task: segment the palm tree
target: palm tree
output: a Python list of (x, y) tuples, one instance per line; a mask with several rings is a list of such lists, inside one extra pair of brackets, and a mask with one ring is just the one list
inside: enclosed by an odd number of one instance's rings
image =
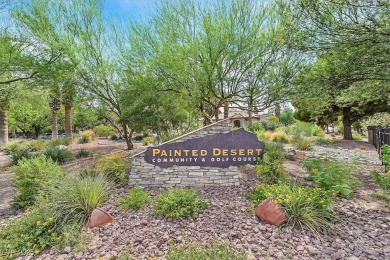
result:
[(53, 95), (50, 102), (49, 101), (49, 105), (52, 111), (52, 139), (58, 139), (58, 111), (60, 110), (61, 106), (61, 102), (60, 98), (56, 95)]

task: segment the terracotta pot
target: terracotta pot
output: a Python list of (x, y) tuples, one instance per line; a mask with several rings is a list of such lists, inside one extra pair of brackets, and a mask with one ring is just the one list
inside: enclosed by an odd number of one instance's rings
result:
[(279, 225), (287, 221), (287, 219), (282, 208), (280, 206), (273, 202), (273, 198), (266, 198), (256, 209), (256, 216), (260, 218), (262, 220), (270, 224), (275, 225)]
[(92, 211), (91, 216), (90, 216), (86, 225), (88, 228), (92, 228), (102, 226), (112, 221), (113, 219), (113, 217), (108, 213), (102, 209), (98, 208), (97, 208)]

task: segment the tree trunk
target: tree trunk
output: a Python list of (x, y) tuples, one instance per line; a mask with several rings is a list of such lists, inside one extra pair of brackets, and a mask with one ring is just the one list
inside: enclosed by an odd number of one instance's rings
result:
[(229, 116), (229, 107), (227, 103), (224, 107), (224, 119), (227, 119)]
[(16, 139), (16, 128), (14, 127), (12, 131), (12, 138), (15, 139)]
[(125, 139), (127, 145), (127, 149), (130, 150), (134, 149), (134, 146), (132, 142), (132, 136), (134, 132), (132, 129), (129, 136), (129, 134), (127, 125), (124, 123), (122, 123), (122, 127), (124, 135), (124, 139)]
[(351, 108), (344, 108), (343, 111), (343, 127), (344, 127), (343, 131), (344, 135), (343, 139), (346, 140), (353, 140), (352, 133), (352, 123), (350, 113)]
[(33, 126), (34, 132), (34, 139), (38, 139), (41, 133), (41, 127), (39, 126), (35, 126), (37, 125)]
[(281, 108), (279, 103), (275, 105), (275, 116), (279, 118), (280, 118), (281, 112)]
[(72, 127), (71, 112), (71, 108), (73, 108), (69, 105), (65, 105), (65, 137), (69, 139), (72, 139)]
[(52, 110), (52, 139), (58, 139), (58, 110)]
[(6, 110), (2, 110), (0, 107), (0, 147), (4, 146), (8, 141), (8, 111)]

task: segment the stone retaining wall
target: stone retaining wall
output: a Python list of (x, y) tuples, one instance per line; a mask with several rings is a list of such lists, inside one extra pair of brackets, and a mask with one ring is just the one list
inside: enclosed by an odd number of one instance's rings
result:
[[(180, 186), (195, 187), (218, 186), (235, 186), (239, 185), (238, 171), (237, 166), (231, 166), (228, 168), (204, 167), (198, 166), (175, 166), (168, 168), (163, 168), (147, 163), (144, 159), (144, 151), (130, 158), (131, 164), (130, 179), (129, 184), (132, 186), (137, 185), (145, 187), (167, 187)], [(208, 135), (212, 135), (222, 133), (227, 133), (231, 131), (230, 117), (187, 134), (172, 140), (166, 143), (173, 143), (182, 142), (189, 139), (202, 137)]]

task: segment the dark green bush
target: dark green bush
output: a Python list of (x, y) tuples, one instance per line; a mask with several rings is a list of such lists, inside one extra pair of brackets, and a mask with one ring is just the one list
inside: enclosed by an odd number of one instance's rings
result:
[(248, 126), (247, 125), (246, 130), (254, 133), (257, 132), (263, 132), (264, 130), (263, 124), (260, 122), (253, 122), (255, 123), (251, 123), (253, 124)]
[(247, 258), (245, 251), (241, 251), (237, 252), (231, 248), (228, 244), (219, 244), (212, 242), (208, 247), (202, 246), (194, 243), (190, 243), (190, 244), (172, 248), (169, 253), (166, 257), (167, 260), (217, 260), (215, 259), (222, 260), (246, 260)]
[(261, 120), (262, 127), (263, 125), (264, 130), (269, 131), (274, 131), (276, 129), (277, 125), (274, 121), (266, 120), (262, 121)]
[(92, 155), (91, 152), (85, 149), (81, 149), (76, 153), (75, 157), (78, 158), (83, 158), (90, 157)]
[(264, 178), (265, 183), (276, 183), (288, 181), (290, 176), (286, 173), (282, 164), (285, 159), (284, 157), (283, 148), (282, 144), (278, 143), (266, 143), (265, 148), (264, 154), (263, 158), (259, 160), (258, 164), (255, 169), (256, 174)]
[(111, 136), (115, 134), (115, 129), (110, 125), (97, 125), (93, 130), (95, 134), (99, 137), (106, 137)]
[(189, 216), (194, 217), (204, 211), (207, 206), (207, 204), (205, 200), (199, 196), (195, 190), (179, 188), (171, 188), (166, 191), (156, 197), (156, 198), (153, 202), (153, 212), (155, 215), (159, 215), (163, 216), (167, 218), (178, 218), (185, 217)]
[(25, 208), (35, 203), (37, 195), (42, 188), (48, 186), (53, 183), (54, 179), (63, 177), (65, 175), (63, 171), (59, 165), (55, 163), (50, 159), (47, 159), (44, 155), (40, 155), (40, 156), (30, 160), (28, 159), (24, 159), (20, 160), (17, 166), (11, 167), (11, 171), (13, 171), (16, 175), (12, 181), (18, 194), (12, 199), (12, 205), (16, 208)]
[(139, 210), (145, 205), (148, 203), (149, 199), (149, 192), (143, 189), (138, 186), (136, 186), (128, 191), (128, 195), (124, 198), (120, 198), (118, 202), (119, 204), (125, 211), (132, 210), (138, 211)]
[(283, 111), (280, 116), (280, 123), (281, 123), (286, 126), (291, 125), (295, 123), (295, 118), (294, 120), (293, 113), (294, 113), (291, 109), (287, 109)]
[(262, 184), (253, 189), (247, 194), (247, 198), (252, 201), (257, 205), (261, 203), (264, 200), (271, 197), (274, 198), (274, 202), (282, 207), (287, 217), (287, 222), (289, 225), (302, 227), (305, 226), (314, 233), (320, 234), (322, 230), (334, 226), (330, 223), (334, 219), (335, 215), (331, 208), (334, 203), (335, 192), (331, 191), (327, 191), (319, 188), (314, 188), (302, 186), (297, 183), (285, 183), (281, 184), (276, 184), (272, 185)]
[(327, 159), (325, 160), (318, 158), (312, 158), (304, 161), (304, 166), (310, 174), (310, 179), (321, 188), (334, 191), (346, 196), (349, 196), (355, 188), (361, 184), (359, 180), (354, 176), (354, 170), (355, 168), (351, 165), (346, 165), (343, 163), (336, 161)]
[(74, 157), (72, 153), (66, 149), (58, 148), (60, 147), (54, 146), (56, 147), (51, 147), (47, 148), (44, 152), (44, 155), (48, 158), (52, 159), (55, 163), (56, 162), (60, 164), (63, 164), (70, 161), (74, 160)]

